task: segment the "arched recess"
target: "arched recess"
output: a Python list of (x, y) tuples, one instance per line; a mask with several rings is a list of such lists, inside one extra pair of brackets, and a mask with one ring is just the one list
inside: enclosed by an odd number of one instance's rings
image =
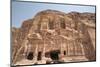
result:
[(28, 61), (29, 60), (32, 60), (33, 58), (33, 52), (29, 52), (27, 56)]

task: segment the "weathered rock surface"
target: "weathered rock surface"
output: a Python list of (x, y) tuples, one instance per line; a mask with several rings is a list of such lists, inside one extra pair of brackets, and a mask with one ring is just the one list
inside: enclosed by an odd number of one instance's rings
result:
[[(41, 64), (42, 62), (40, 63), (40, 59), (42, 61), (47, 61), (43, 58), (51, 58), (52, 60), (56, 60), (61, 61), (59, 60), (64, 59), (63, 62), (71, 62), (80, 61), (84, 60), (82, 61), (97, 60), (94, 58), (96, 58), (95, 54), (96, 52), (95, 45), (96, 47), (95, 40), (96, 28), (95, 26), (96, 22), (95, 21), (95, 13), (85, 13), (71, 12), (67, 14), (59, 11), (53, 10), (47, 10), (37, 13), (37, 15), (32, 19), (31, 19), (24, 21), (21, 27), (17, 29), (18, 28), (12, 28), (12, 60), (13, 64), (17, 64), (16, 63), (23, 64), (21, 62), (19, 63), (19, 61), (24, 60), (22, 59), (27, 59), (35, 62), (33, 62), (34, 65), (36, 61), (37, 63), (37, 64)], [(69, 61), (68, 59), (72, 59)], [(56, 57), (54, 56), (55, 54), (56, 56)], [(31, 58), (29, 57), (32, 56)], [(78, 58), (75, 58), (76, 57)], [(73, 60), (74, 59), (76, 60)]]

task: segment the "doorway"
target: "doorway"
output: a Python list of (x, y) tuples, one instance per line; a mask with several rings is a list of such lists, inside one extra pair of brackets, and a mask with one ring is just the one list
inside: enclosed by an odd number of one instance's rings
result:
[(64, 51), (64, 55), (66, 55), (66, 51)]
[(29, 55), (28, 53), (27, 58), (28, 60), (32, 60), (33, 58), (33, 52), (29, 52)]
[(41, 60), (41, 56), (42, 52), (38, 52), (38, 55), (37, 60)]
[(60, 51), (56, 50), (55, 51), (51, 51), (50, 54), (51, 59), (54, 60), (59, 60), (59, 55)]

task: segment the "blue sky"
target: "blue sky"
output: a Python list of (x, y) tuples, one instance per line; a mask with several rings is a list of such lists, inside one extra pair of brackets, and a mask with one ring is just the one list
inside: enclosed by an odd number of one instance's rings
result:
[(86, 12), (95, 13), (95, 7), (93, 6), (84, 6), (74, 5), (70, 5), (56, 4), (50, 4), (42, 3), (28, 2), (21, 2), (13, 1), (12, 4), (12, 25), (13, 27), (17, 27), (17, 28), (21, 27), (22, 22), (25, 20), (33, 18), (38, 12), (49, 9), (61, 11), (67, 13), (72, 12), (70, 11), (82, 12), (80, 13)]

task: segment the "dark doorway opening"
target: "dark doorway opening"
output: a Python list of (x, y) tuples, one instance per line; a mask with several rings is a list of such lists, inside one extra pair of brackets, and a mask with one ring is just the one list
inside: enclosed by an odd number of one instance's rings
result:
[(59, 55), (60, 51), (56, 50), (55, 51), (51, 51), (50, 54), (51, 59), (54, 60), (59, 60)]
[(41, 56), (42, 52), (38, 52), (38, 55), (37, 60), (41, 60)]
[(28, 56), (27, 57), (28, 60), (32, 60), (33, 58), (33, 52), (29, 52)]
[(64, 55), (66, 55), (66, 51), (64, 51)]

